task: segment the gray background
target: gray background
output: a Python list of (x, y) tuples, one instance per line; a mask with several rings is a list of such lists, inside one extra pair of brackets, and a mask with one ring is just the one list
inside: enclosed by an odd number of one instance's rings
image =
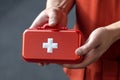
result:
[[(57, 65), (53, 64), (43, 67), (38, 66), (37, 64), (24, 62), (21, 56), (22, 48), (22, 33), (25, 29), (29, 27), (35, 18), (45, 7), (46, 0), (0, 0), (0, 80), (68, 80), (68, 79), (62, 70), (62, 67), (61, 67)], [(69, 15), (69, 22), (68, 26), (71, 27), (72, 27), (75, 20), (74, 9), (73, 9), (71, 13)]]

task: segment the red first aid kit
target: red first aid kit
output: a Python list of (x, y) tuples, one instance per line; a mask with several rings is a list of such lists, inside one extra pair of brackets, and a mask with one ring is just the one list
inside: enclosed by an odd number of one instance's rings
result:
[(51, 27), (47, 28), (49, 27), (38, 27), (40, 28), (30, 29), (26, 29), (23, 34), (22, 52), (22, 57), (27, 61), (32, 62), (47, 63), (51, 63), (66, 64), (70, 64), (79, 63), (82, 59), (82, 57), (75, 54), (75, 50), (80, 46), (81, 46), (81, 38), (82, 36), (80, 31), (78, 30), (70, 30), (65, 27), (56, 28), (55, 26), (55, 28)]

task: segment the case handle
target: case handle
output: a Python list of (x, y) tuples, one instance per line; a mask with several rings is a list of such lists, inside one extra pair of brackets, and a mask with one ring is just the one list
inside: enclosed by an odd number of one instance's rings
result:
[(47, 24), (45, 24), (41, 27), (37, 27), (38, 30), (54, 30), (52, 31), (56, 30), (54, 31), (59, 30), (67, 30), (69, 28), (65, 27), (60, 27), (54, 26), (56, 27), (51, 27)]

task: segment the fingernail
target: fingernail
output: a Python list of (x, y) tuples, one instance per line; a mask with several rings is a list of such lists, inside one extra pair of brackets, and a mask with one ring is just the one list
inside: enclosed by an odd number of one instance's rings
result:
[(81, 50), (77, 50), (76, 53), (76, 55), (81, 55), (82, 51)]
[(49, 23), (49, 27), (50, 26), (54, 25), (54, 21), (50, 21)]

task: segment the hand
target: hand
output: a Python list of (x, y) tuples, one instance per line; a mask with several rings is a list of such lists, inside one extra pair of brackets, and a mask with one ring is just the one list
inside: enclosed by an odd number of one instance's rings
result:
[(48, 23), (48, 24), (50, 27), (55, 26), (56, 26), (56, 25), (60, 27), (61, 26), (66, 26), (67, 24), (67, 14), (64, 13), (64, 11), (62, 11), (62, 9), (55, 7), (51, 7), (53, 8), (48, 8), (42, 11), (37, 17), (32, 24), (30, 28), (33, 28), (42, 26), (47, 23)]
[(94, 62), (100, 58), (105, 52), (112, 44), (114, 42), (114, 38), (113, 34), (115, 34), (110, 31), (106, 29), (108, 28), (103, 27), (99, 27), (101, 28), (98, 28), (92, 32), (87, 41), (85, 44), (77, 49), (76, 49), (75, 53), (77, 54), (75, 55), (84, 56), (84, 59), (81, 63), (77, 64), (71, 64), (73, 65), (69, 64), (65, 64), (62, 66), (69, 68), (83, 68)]
[[(39, 26), (43, 27), (42, 26), (47, 23), (49, 25), (47, 26), (53, 27), (57, 25), (57, 27), (61, 27), (62, 25), (62, 27), (67, 25), (67, 16), (61, 9), (56, 7), (51, 7), (53, 8), (49, 8), (44, 10), (39, 14), (30, 27), (31, 28), (41, 27)], [(48, 63), (40, 63), (37, 65), (44, 66), (50, 64)]]

